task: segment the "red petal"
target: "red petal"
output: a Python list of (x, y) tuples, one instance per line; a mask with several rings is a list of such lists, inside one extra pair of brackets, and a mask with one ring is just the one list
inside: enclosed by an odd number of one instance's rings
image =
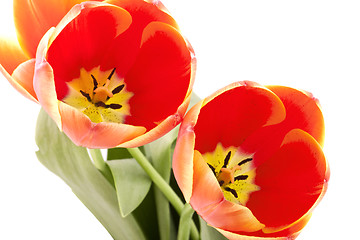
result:
[(326, 188), (326, 183), (329, 177), (327, 164), (320, 145), (307, 133), (299, 129), (296, 129), (289, 132), (286, 136), (281, 146), (270, 158), (265, 160), (257, 159), (254, 155), (254, 162), (260, 161), (262, 163), (257, 167), (256, 172), (255, 184), (259, 186), (261, 190), (251, 193), (249, 200), (246, 205), (261, 222), (265, 224), (267, 228), (273, 228), (272, 231), (279, 231), (294, 223), (306, 214), (316, 204)]
[[(111, 63), (116, 62), (117, 64), (117, 73), (122, 77), (124, 77), (134, 63), (140, 49), (141, 40), (144, 28), (151, 22), (159, 22), (166, 23), (177, 28), (177, 24), (171, 16), (161, 10), (158, 5), (148, 3), (142, 0), (109, 0), (105, 2), (119, 6), (129, 12), (132, 18), (132, 23), (128, 30), (118, 37), (111, 47), (112, 51), (105, 58), (109, 60), (102, 63), (102, 68), (106, 69), (110, 69), (114, 67)], [(118, 53), (120, 54), (113, 54)]]
[(291, 129), (298, 128), (303, 130), (307, 132), (311, 135), (323, 146), (324, 140), (324, 121), (322, 113), (317, 100), (310, 93), (306, 93), (292, 88), (280, 86), (269, 86), (268, 88), (276, 94), (282, 101), (286, 109), (286, 119), (281, 123), (281, 127), (284, 132), (287, 132)]
[(39, 42), (42, 37), (51, 27), (56, 26), (59, 22), (71, 8), (72, 6), (83, 1), (79, 0), (33, 0), (29, 1), (19, 0), (14, 0), (14, 14), (15, 24), (17, 29), (18, 37), (21, 45), (28, 55), (35, 58), (36, 49)]
[[(79, 77), (80, 69), (84, 68), (88, 71), (95, 67), (99, 66), (102, 62), (108, 60), (104, 58), (106, 51), (112, 51), (109, 47), (117, 36), (128, 28), (131, 22), (131, 16), (125, 10), (115, 6), (100, 4), (93, 4), (87, 3), (82, 5), (81, 12), (71, 21), (65, 27), (61, 25), (57, 27), (62, 29), (50, 46), (48, 50), (48, 54), (47, 58), (54, 71), (57, 93), (60, 100), (67, 94), (67, 87), (65, 83)], [(112, 68), (114, 68), (115, 63), (112, 63)]]
[(250, 82), (240, 83), (240, 82), (229, 86), (219, 91), (205, 100), (208, 102), (201, 110), (195, 130), (196, 136), (196, 149), (203, 153), (213, 151), (220, 141), (224, 147), (235, 146), (240, 146), (248, 136), (258, 129), (264, 126), (281, 122), (285, 116), (285, 110), (279, 98), (267, 89)]
[(175, 112), (187, 96), (191, 87), (192, 62), (190, 52), (185, 41), (179, 32), (174, 28), (169, 25), (158, 22), (151, 22), (144, 30), (142, 38), (141, 49), (134, 65), (125, 77), (125, 82), (129, 91), (135, 94), (130, 100), (131, 112), (131, 116), (126, 120), (128, 124), (145, 126), (149, 129), (155, 126), (156, 123), (164, 119)]

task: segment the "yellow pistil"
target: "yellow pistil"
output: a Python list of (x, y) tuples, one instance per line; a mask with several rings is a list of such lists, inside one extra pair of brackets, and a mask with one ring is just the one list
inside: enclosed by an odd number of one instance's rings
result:
[(235, 171), (240, 170), (241, 168), (241, 167), (237, 165), (231, 168), (221, 168), (220, 172), (217, 178), (220, 184), (221, 181), (223, 186), (224, 185), (231, 183), (229, 182), (234, 183), (235, 175)]
[(98, 87), (93, 91), (94, 93), (92, 100), (96, 103), (99, 102), (104, 102), (109, 98), (113, 97), (113, 96), (112, 92), (108, 89), (109, 83), (110, 85), (110, 81), (111, 80), (107, 79), (105, 85), (103, 86)]

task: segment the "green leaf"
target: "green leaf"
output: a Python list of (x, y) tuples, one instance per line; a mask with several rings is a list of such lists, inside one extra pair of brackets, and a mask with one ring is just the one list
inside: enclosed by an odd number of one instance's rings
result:
[(120, 215), (116, 193), (114, 188), (105, 178), (92, 163), (86, 148), (76, 146), (65, 134), (59, 131), (56, 125), (50, 117), (42, 109), (38, 118), (36, 130), (36, 142), (39, 148), (37, 152), (37, 157), (43, 165), (62, 179), (69, 185), (74, 193), (104, 226), (114, 239), (128, 240), (139, 239), (144, 240), (146, 239), (136, 220), (131, 214), (124, 218)]
[(187, 203), (185, 204), (180, 217), (179, 228), (177, 240), (188, 240), (190, 235), (191, 221), (191, 219), (194, 213), (194, 211), (190, 204)]
[[(132, 158), (132, 155), (128, 152), (127, 148), (110, 148), (112, 149), (108, 149), (107, 154), (107, 160), (113, 160), (128, 159)], [(144, 154), (144, 149), (143, 147), (139, 147), (139, 148)]]
[(128, 152), (126, 148), (112, 148), (107, 150), (107, 160), (115, 160), (124, 159), (128, 159), (132, 158), (131, 154)]
[(201, 240), (227, 240), (227, 238), (225, 237), (219, 232), (214, 228), (210, 226), (199, 216), (200, 224), (200, 234)]
[(157, 214), (155, 204), (154, 193), (154, 189), (155, 184), (151, 185), (150, 190), (145, 198), (142, 202), (131, 214), (135, 217), (147, 238), (149, 240), (159, 240), (160, 238), (159, 234), (159, 230)]
[(113, 160), (107, 162), (113, 175), (117, 194), (120, 209), (122, 216), (126, 217), (130, 213), (137, 208), (144, 199), (148, 192), (150, 188), (152, 181), (138, 163), (133, 159), (125, 159), (121, 160)]

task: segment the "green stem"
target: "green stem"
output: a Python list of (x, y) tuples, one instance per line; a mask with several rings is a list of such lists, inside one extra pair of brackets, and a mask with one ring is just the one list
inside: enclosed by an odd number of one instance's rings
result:
[[(151, 164), (143, 154), (138, 148), (128, 148), (128, 151), (145, 171), (151, 179), (169, 201), (178, 213), (180, 215), (181, 215), (184, 205), (182, 201), (179, 197), (168, 184), (154, 168)], [(191, 229), (190, 234), (192, 239), (199, 239), (199, 233), (194, 222), (192, 220), (191, 222)]]
[(93, 160), (95, 166), (103, 175), (114, 187), (114, 180), (111, 171), (109, 167), (106, 163), (103, 157), (100, 149), (89, 149), (89, 152)]
[(189, 240), (190, 230), (191, 224), (190, 226), (192, 216), (194, 212), (194, 211), (190, 205), (191, 204), (186, 203), (184, 207), (180, 216), (179, 229), (178, 233), (177, 240)]

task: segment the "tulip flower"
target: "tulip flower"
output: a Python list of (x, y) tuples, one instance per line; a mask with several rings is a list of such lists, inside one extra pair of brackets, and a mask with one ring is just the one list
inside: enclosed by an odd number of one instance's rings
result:
[[(31, 35), (29, 28), (24, 25), (20, 29), (20, 41), (24, 54), (33, 58), (20, 64), (10, 76), (6, 71), (2, 70), (9, 80), (21, 93), (38, 102), (75, 144), (91, 148), (136, 147), (151, 142), (174, 128), (182, 119), (189, 102), (193, 83), (195, 61), (192, 48), (182, 36), (176, 23), (159, 1), (125, 0), (110, 0), (105, 2), (87, 1), (74, 6), (56, 26), (47, 31), (39, 43), (35, 55), (35, 47), (42, 30)], [(51, 19), (44, 27), (56, 22), (54, 17), (62, 15), (57, 11), (52, 20), (50, 12), (45, 12), (44, 19)], [(23, 60), (19, 60), (4, 69), (9, 72)], [(40, 9), (45, 9), (46, 1), (39, 1)], [(63, 6), (70, 6), (76, 1), (66, 1)], [(24, 14), (19, 21), (28, 13)]]
[(232, 84), (199, 102), (186, 115), (181, 125), (173, 159), (173, 170), (179, 186), (186, 200), (205, 221), (229, 239), (251, 240), (256, 239), (294, 239), (308, 221), (313, 210), (325, 193), (329, 176), (329, 169), (322, 150), (324, 139), (324, 120), (317, 101), (311, 94), (291, 88), (279, 86), (264, 87), (255, 83), (246, 81)]

